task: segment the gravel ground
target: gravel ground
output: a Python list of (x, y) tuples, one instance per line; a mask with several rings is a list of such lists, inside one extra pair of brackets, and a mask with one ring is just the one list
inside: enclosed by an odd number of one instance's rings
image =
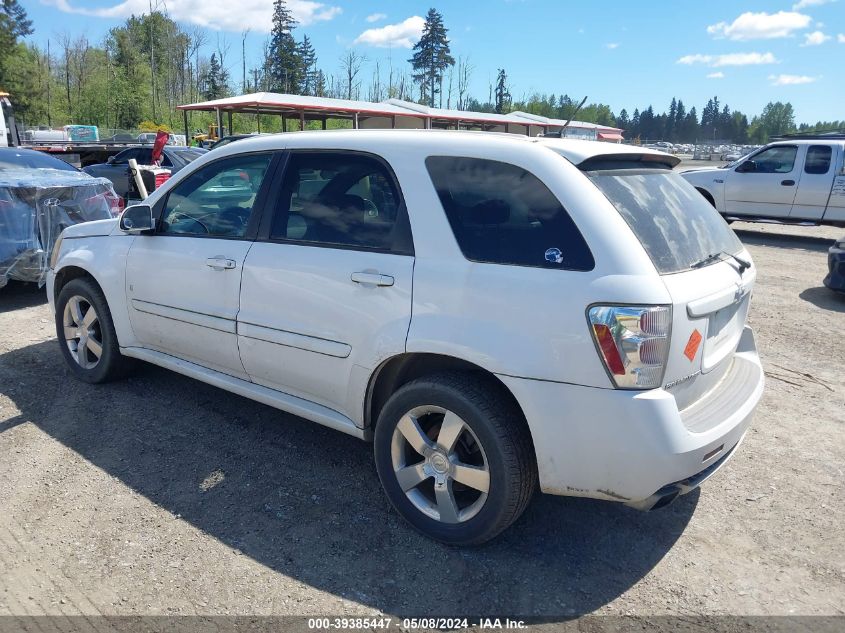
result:
[(172, 373), (146, 365), (127, 381), (95, 387), (72, 379), (60, 355), (49, 310), (40, 291), (12, 284), (0, 292), (0, 591), (0, 615), (340, 614), (445, 615), (462, 614), (535, 616), (553, 624), (583, 613), (700, 616), (711, 614), (845, 614), (845, 461), (845, 382), (843, 378), (845, 299), (820, 287), (826, 270), (825, 251), (842, 229), (780, 227), (734, 223), (760, 269), (751, 314), (768, 377), (766, 393), (744, 444), (731, 464), (703, 487), (665, 509), (646, 514), (606, 502), (538, 496), (520, 521), (495, 542), (477, 549), (455, 549), (432, 543), (404, 526), (382, 495), (367, 444)]

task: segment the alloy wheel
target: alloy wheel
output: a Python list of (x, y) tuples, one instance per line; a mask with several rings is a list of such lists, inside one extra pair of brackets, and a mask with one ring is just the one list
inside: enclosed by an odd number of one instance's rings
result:
[(75, 295), (66, 302), (63, 314), (63, 330), (65, 340), (71, 355), (80, 367), (84, 369), (93, 369), (99, 362), (103, 352), (102, 333), (99, 318), (93, 305), (82, 296)]
[(490, 483), (489, 462), (477, 437), (463, 419), (453, 412), (439, 406), (427, 405), (414, 408), (401, 417), (393, 433), (391, 445), (391, 459), (397, 482), (407, 497), (418, 510), (433, 519), (452, 524), (465, 522), (477, 515), (487, 500)]

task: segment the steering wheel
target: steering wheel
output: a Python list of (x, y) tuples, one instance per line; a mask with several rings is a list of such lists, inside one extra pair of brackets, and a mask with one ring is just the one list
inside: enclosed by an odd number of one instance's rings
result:
[[(210, 234), (211, 232), (208, 226), (200, 220), (183, 212), (175, 211), (172, 216), (173, 220), (178, 221), (178, 218), (184, 218), (193, 222), (199, 225), (203, 229), (206, 234)], [(168, 223), (172, 226), (173, 222)]]

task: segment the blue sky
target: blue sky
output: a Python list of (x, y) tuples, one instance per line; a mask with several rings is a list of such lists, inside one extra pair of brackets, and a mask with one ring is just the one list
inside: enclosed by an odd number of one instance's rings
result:
[[(750, 115), (759, 113), (768, 101), (791, 101), (799, 122), (845, 118), (845, 82), (842, 77), (845, 54), (845, 0), (817, 0), (749, 1), (709, 0), (705, 2), (651, 0), (590, 2), (566, 2), (559, 0), (441, 0), (437, 3), (406, 0), (289, 0), (288, 4), (302, 25), (294, 32), (298, 39), (306, 32), (314, 42), (322, 68), (329, 74), (339, 73), (339, 59), (350, 46), (373, 62), (402, 66), (410, 56), (409, 45), (417, 39), (422, 17), (431, 5), (441, 11), (451, 36), (453, 56), (469, 56), (473, 69), (471, 93), (484, 101), (498, 68), (506, 68), (514, 98), (540, 93), (563, 93), (609, 104), (615, 112), (653, 105), (658, 112), (666, 110), (673, 95), (699, 110), (713, 94), (723, 102)], [(235, 80), (241, 81), (240, 33), (248, 27), (247, 58), (256, 65), (270, 26), (271, 0), (152, 0), (181, 24), (208, 28), (208, 54), (219, 40), (231, 46), (226, 64)], [(37, 29), (31, 39), (44, 45), (51, 38), (55, 47), (61, 34), (85, 35), (96, 44), (129, 14), (149, 11), (149, 0), (21, 0)], [(363, 74), (366, 84), (372, 71), (368, 67)]]

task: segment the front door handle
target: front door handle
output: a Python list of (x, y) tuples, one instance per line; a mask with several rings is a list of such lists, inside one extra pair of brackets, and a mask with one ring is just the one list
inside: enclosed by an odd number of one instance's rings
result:
[(786, 186), (793, 186), (795, 185), (795, 181), (790, 179), (786, 180), (781, 181), (781, 185)]
[(350, 277), (351, 281), (361, 284), (368, 284), (378, 286), (393, 286), (394, 282), (394, 278), (392, 276), (371, 272), (353, 272)]
[(206, 265), (216, 270), (221, 270), (234, 269), (236, 266), (236, 261), (222, 256), (214, 256), (206, 259)]

